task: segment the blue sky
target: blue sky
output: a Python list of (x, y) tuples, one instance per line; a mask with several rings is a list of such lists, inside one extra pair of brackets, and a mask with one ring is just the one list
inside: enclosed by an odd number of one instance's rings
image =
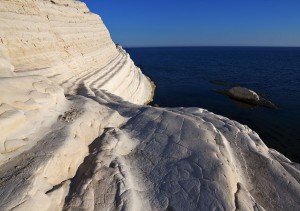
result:
[(126, 47), (170, 46), (300, 46), (300, 0), (186, 0), (182, 1), (176, 0), (130, 0), (126, 1), (122, 0), (83, 0), (88, 6), (92, 12), (100, 15), (108, 28), (114, 41), (121, 44)]

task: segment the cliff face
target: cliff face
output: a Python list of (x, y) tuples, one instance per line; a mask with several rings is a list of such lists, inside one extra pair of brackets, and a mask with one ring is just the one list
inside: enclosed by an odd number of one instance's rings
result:
[(198, 108), (155, 108), (141, 105), (151, 98), (151, 86), (149, 81), (134, 64), (127, 53), (112, 42), (107, 30), (98, 16), (90, 13), (82, 2), (70, 0), (0, 0), (0, 203), (1, 210), (182, 210), (298, 210), (300, 206), (300, 165), (290, 161), (278, 152), (268, 148), (254, 131), (239, 123)]
[[(32, 75), (42, 75), (59, 84), (65, 89), (65, 93), (69, 93), (74, 94), (82, 84), (90, 88), (106, 90), (123, 98), (123, 99), (134, 103), (143, 104), (151, 98), (151, 86), (149, 81), (134, 64), (127, 53), (113, 43), (109, 33), (99, 16), (91, 13), (83, 2), (68, 0), (48, 0), (44, 1), (38, 0), (2, 0), (0, 8), (0, 49), (2, 56), (8, 59), (14, 68), (14, 72), (17, 76)], [(8, 74), (3, 71), (0, 75)]]

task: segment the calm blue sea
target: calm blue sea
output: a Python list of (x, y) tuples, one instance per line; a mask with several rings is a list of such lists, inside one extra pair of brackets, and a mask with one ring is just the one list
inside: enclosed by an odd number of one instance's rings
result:
[[(293, 161), (300, 162), (300, 48), (279, 48), (245, 47), (188, 47), (184, 48), (126, 48), (137, 65), (141, 67), (142, 71), (154, 81), (157, 87), (153, 104), (157, 104), (162, 107), (200, 107), (247, 125), (258, 133), (263, 140), (268, 146), (277, 150), (282, 153)], [(265, 96), (280, 107), (277, 111), (265, 108), (250, 108), (242, 106), (225, 96), (213, 92), (212, 89), (226, 89), (231, 87), (222, 86), (217, 84), (210, 83), (211, 80), (221, 80), (234, 85), (239, 85), (252, 89)]]

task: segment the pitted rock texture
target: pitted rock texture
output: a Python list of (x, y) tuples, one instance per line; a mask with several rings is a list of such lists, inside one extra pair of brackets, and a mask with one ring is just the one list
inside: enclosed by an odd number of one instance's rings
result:
[[(115, 110), (122, 116), (130, 119), (119, 128), (107, 128), (104, 133), (90, 149), (90, 155), (80, 168), (73, 182), (75, 188), (71, 190), (65, 205), (65, 210), (87, 209), (92, 210), (137, 210), (141, 207), (145, 210), (286, 210), (298, 209), (300, 205), (300, 187), (299, 183), (300, 175), (300, 165), (292, 162), (276, 151), (268, 148), (254, 131), (245, 126), (221, 116), (216, 115), (203, 109), (195, 108), (164, 108), (138, 107), (133, 105), (108, 101), (104, 101), (103, 93), (98, 92), (94, 100)], [(87, 200), (95, 205), (83, 202)]]

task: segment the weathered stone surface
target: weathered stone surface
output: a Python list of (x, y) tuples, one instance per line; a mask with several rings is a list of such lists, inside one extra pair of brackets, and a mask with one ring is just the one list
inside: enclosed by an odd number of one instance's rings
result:
[(233, 98), (245, 101), (251, 102), (257, 104), (258, 104), (260, 99), (259, 95), (255, 92), (249, 89), (242, 87), (234, 87), (229, 90), (230, 96), (234, 97)]
[[(7, 66), (1, 70), (0, 76), (6, 76), (14, 72), (17, 76), (32, 75), (41, 75), (47, 77), (62, 86), (67, 94), (76, 94), (79, 87), (83, 84), (93, 88), (102, 89), (119, 96), (128, 101), (139, 104), (143, 104), (150, 100), (152, 94), (150, 81), (142, 74), (140, 69), (136, 67), (128, 54), (123, 50), (121, 46), (116, 46), (112, 41), (109, 33), (99, 16), (89, 12), (85, 4), (79, 1), (67, 0), (1, 0), (0, 11), (0, 66)], [(2, 57), (9, 59), (6, 63), (2, 61)]]
[[(88, 209), (95, 210), (137, 210), (141, 207), (145, 210), (256, 210), (272, 210), (297, 209), (300, 205), (300, 187), (299, 183), (300, 175), (300, 165), (291, 162), (282, 155), (274, 150), (269, 149), (262, 141), (257, 134), (247, 127), (236, 122), (202, 109), (194, 108), (178, 108), (170, 109), (147, 107), (138, 107), (133, 105), (103, 100), (106, 94), (98, 92), (94, 100), (107, 106), (130, 119), (119, 128), (108, 128), (104, 133), (90, 148), (91, 153), (82, 165), (73, 181), (74, 187), (71, 191), (65, 206), (66, 210)], [(83, 203), (88, 200), (94, 204)]]
[[(84, 97), (77, 96), (71, 97), (67, 100), (64, 96), (63, 89), (47, 79), (41, 76), (30, 76), (26, 77), (0, 78), (1, 95), (0, 118), (1, 131), (0, 148), (0, 204), (1, 210), (57, 210), (58, 207), (63, 208), (65, 197), (68, 193), (70, 183), (66, 181), (72, 178), (88, 153), (88, 145), (102, 133), (103, 129), (111, 124), (118, 125), (124, 123), (124, 118), (120, 117), (116, 112), (91, 100)], [(72, 118), (70, 121), (61, 121), (59, 116), (71, 114)]]
[(248, 88), (236, 86), (237, 87), (233, 87), (228, 90), (212, 90), (218, 93), (226, 95), (230, 97), (235, 100), (246, 103), (250, 105), (259, 106), (275, 109), (277, 109), (277, 106), (273, 103), (265, 98), (261, 96), (252, 90), (248, 89)]

